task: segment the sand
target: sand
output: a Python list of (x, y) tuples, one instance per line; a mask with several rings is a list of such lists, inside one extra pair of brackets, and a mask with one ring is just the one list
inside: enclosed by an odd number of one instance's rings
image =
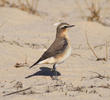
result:
[[(91, 22), (81, 18), (81, 14), (74, 0), (63, 0), (63, 2), (58, 0), (40, 0), (39, 3), (38, 9), (40, 16), (33, 15), (15, 8), (4, 7), (0, 7), (0, 25), (2, 25), (0, 28), (0, 100), (59, 100), (100, 100), (110, 100), (110, 61), (109, 63), (110, 55), (109, 51), (110, 30), (110, 26), (105, 26), (97, 22)], [(51, 76), (52, 74), (51, 69), (53, 65), (39, 65), (29, 70), (29, 66), (39, 59), (42, 54), (51, 44), (54, 41), (56, 33), (56, 26), (53, 25), (58, 22), (67, 22), (76, 26), (70, 29), (68, 33), (71, 42), (72, 48), (72, 54), (65, 62), (57, 66), (58, 78), (60, 80), (52, 80)], [(106, 58), (106, 41), (107, 43), (107, 50), (108, 54), (107, 61), (102, 60), (97, 62), (97, 58), (93, 55), (93, 52), (89, 49), (85, 35), (86, 33), (88, 38), (89, 43), (94, 50), (98, 58)], [(21, 90), (29, 88), (28, 90), (10, 95), (4, 97), (3, 95), (11, 93), (17, 91)], [(17, 63), (22, 65), (19, 67), (15, 67)], [(102, 16), (102, 20), (104, 21), (106, 20)], [(84, 11), (87, 12), (89, 11)]]

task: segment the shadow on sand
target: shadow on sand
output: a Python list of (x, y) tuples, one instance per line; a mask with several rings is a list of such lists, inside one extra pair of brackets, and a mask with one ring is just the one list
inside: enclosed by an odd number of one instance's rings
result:
[[(35, 76), (51, 76), (49, 77), (55, 76), (53, 73), (51, 68), (45, 67), (40, 67), (40, 71), (34, 73), (30, 75), (29, 75), (26, 77), (24, 78), (29, 78)], [(60, 72), (56, 71), (58, 77), (59, 76), (61, 75)]]

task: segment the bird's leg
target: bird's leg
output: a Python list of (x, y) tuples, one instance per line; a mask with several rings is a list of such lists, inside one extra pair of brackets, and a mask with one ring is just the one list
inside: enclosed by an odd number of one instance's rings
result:
[(56, 71), (56, 64), (54, 64), (53, 67), (53, 71)]
[(56, 76), (52, 78), (56, 80), (57, 80), (57, 73), (56, 68), (56, 64), (53, 65), (52, 73), (53, 71), (53, 76)]

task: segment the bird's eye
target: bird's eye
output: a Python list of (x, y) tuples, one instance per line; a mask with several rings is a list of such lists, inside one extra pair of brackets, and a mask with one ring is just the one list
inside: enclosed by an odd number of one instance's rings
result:
[(64, 26), (64, 28), (67, 28), (67, 26)]
[(67, 26), (63, 26), (62, 29), (68, 28), (67, 27)]

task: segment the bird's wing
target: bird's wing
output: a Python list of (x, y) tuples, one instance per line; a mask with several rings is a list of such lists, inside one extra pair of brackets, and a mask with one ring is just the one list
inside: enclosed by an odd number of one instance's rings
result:
[(48, 58), (53, 57), (58, 54), (59, 54), (64, 51), (67, 46), (68, 43), (66, 39), (62, 38), (60, 39), (56, 39), (52, 45), (47, 49), (48, 50), (44, 52), (44, 53), (39, 60), (39, 62)]
[(44, 53), (37, 62), (33, 64), (30, 68), (31, 68), (35, 65), (39, 63), (39, 62), (44, 60), (48, 58), (56, 56), (58, 54), (59, 54), (64, 51), (68, 44), (67, 40), (64, 38), (59, 38), (57, 39), (53, 42), (53, 44), (47, 49), (48, 50), (44, 52)]

